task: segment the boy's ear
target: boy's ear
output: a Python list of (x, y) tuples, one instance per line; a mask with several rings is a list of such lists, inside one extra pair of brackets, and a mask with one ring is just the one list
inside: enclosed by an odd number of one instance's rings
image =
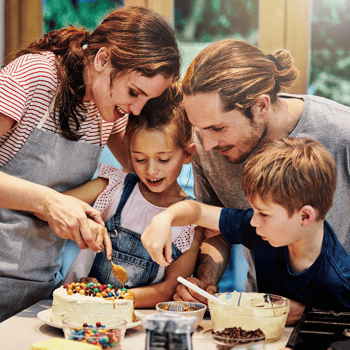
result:
[(190, 164), (192, 159), (193, 154), (195, 150), (195, 144), (193, 143), (191, 143), (188, 147), (185, 152), (186, 152), (186, 155), (184, 160), (184, 164)]
[(309, 205), (306, 205), (302, 207), (300, 211), (301, 219), (301, 224), (302, 226), (306, 226), (310, 225), (314, 221), (316, 217), (316, 213), (314, 208), (313, 207)]

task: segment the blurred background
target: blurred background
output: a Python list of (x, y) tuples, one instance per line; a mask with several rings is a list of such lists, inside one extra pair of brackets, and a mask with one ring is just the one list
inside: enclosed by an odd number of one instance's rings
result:
[[(141, 5), (150, 7), (167, 17), (174, 27), (182, 56), (182, 76), (199, 51), (212, 42), (226, 38), (234, 38), (246, 41), (257, 46), (266, 54), (273, 53), (276, 49), (284, 48), (290, 51), (300, 75), (296, 83), (288, 92), (303, 94), (307, 93), (326, 97), (350, 106), (350, 43), (348, 38), (350, 31), (350, 0), (344, 0), (126, 0), (0, 0), (0, 64), (4, 66), (18, 49), (48, 31), (70, 25), (82, 26), (92, 31), (107, 14), (116, 9), (128, 5)], [(220, 291), (244, 290), (247, 266), (240, 247), (233, 247), (229, 265), (220, 283)], [(193, 177), (191, 165), (185, 166), (180, 177), (180, 184), (189, 195), (193, 195)], [(77, 252), (76, 245), (69, 243), (67, 247), (63, 269), (64, 274)], [(109, 151), (105, 148), (100, 161), (119, 167), (119, 165)]]

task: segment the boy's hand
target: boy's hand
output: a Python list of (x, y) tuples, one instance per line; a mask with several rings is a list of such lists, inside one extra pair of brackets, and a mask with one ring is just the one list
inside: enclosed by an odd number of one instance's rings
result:
[(291, 302), (290, 307), (290, 311), (289, 311), (286, 323), (286, 325), (292, 325), (296, 323), (302, 316), (305, 309), (305, 305), (298, 302), (290, 299)]
[(95, 238), (95, 240), (96, 244), (103, 248), (105, 247), (106, 251), (106, 256), (108, 260), (110, 260), (112, 256), (112, 244), (107, 230), (106, 227), (96, 222), (92, 219), (88, 218), (88, 223), (92, 233)]
[(148, 252), (153, 260), (157, 263), (162, 266), (168, 266), (172, 261), (172, 242), (171, 223), (165, 214), (163, 212), (153, 217), (151, 223), (141, 236), (141, 240), (145, 248)]

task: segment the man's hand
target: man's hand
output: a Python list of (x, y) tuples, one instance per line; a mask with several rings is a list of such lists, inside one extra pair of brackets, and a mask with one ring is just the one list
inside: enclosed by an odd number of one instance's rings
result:
[[(181, 284), (177, 286), (176, 292), (173, 297), (174, 301), (178, 301), (199, 302), (207, 304), (207, 299), (191, 289), (190, 289), (185, 286)], [(187, 280), (202, 289), (211, 294), (219, 293), (219, 289), (218, 285), (213, 284), (207, 285), (202, 282), (196, 278), (194, 277), (188, 277)]]

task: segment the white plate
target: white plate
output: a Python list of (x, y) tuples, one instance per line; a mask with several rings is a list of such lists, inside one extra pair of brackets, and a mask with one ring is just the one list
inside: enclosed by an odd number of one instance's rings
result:
[[(51, 319), (52, 310), (53, 309), (49, 308), (38, 313), (37, 316), (39, 319), (48, 325), (53, 327), (62, 329), (62, 324), (60, 323), (52, 322)], [(129, 323), (126, 325), (126, 329), (133, 328), (137, 326), (141, 325), (143, 316), (142, 314), (136, 311), (134, 311), (137, 318), (137, 321), (135, 322)]]

